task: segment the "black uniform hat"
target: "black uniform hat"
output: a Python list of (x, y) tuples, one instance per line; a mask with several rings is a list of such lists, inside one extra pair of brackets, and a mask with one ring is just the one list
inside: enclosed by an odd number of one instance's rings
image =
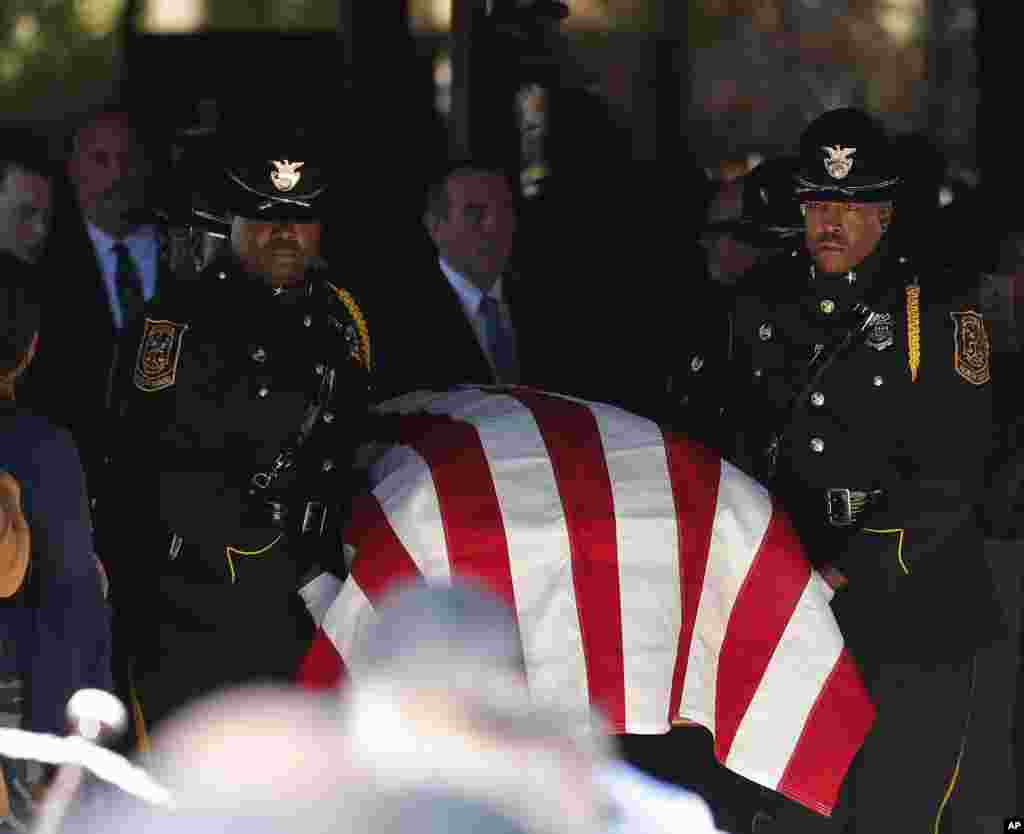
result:
[(897, 156), (882, 126), (870, 116), (854, 108), (842, 108), (825, 113), (809, 125), (800, 139), (800, 164), (795, 179), (796, 195), (799, 200), (878, 202), (894, 199), (899, 181)]
[(794, 195), (793, 178), (800, 161), (795, 157), (787, 156), (764, 161), (742, 178), (742, 205), (740, 216), (708, 222), (705, 227), (705, 233), (727, 233), (738, 239), (757, 247), (781, 247), (805, 231), (797, 200)]
[(234, 130), (219, 138), (216, 166), (210, 173), (213, 188), (199, 190), (207, 195), (206, 202), (214, 213), (236, 215), (249, 219), (272, 221), (314, 222), (320, 219), (329, 182), (329, 167), (325, 144), (321, 138), (303, 130), (269, 133), (264, 128), (250, 131)]

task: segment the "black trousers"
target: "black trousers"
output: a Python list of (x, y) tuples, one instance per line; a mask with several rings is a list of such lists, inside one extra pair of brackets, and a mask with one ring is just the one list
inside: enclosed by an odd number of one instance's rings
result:
[(683, 787), (701, 796), (710, 806), (717, 828), (730, 834), (767, 834), (778, 831), (815, 834), (840, 834), (845, 816), (845, 806), (842, 802), (832, 818), (825, 817), (729, 771), (715, 760), (711, 733), (702, 727), (681, 726), (664, 735), (623, 735), (618, 737), (619, 752), (623, 759), (657, 779)]

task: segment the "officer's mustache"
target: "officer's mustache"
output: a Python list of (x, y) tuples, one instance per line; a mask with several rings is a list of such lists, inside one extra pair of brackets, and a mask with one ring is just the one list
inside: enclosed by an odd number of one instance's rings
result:
[(814, 241), (815, 245), (832, 244), (846, 247), (849, 244), (841, 234), (833, 233), (825, 233), (816, 237)]
[(276, 252), (292, 252), (296, 254), (302, 254), (302, 247), (297, 242), (281, 238), (272, 238), (264, 247), (267, 251)]

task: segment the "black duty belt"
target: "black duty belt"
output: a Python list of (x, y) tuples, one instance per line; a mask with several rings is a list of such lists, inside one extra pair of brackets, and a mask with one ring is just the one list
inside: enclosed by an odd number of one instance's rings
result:
[(881, 503), (885, 496), (885, 491), (880, 489), (868, 490), (862, 490), (847, 488), (827, 488), (825, 492), (826, 515), (829, 525), (837, 527), (846, 527), (855, 525), (866, 510)]

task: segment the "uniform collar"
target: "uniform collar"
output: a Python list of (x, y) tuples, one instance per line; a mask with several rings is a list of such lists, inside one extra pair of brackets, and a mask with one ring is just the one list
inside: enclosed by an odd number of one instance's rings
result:
[(885, 279), (884, 273), (889, 256), (889, 244), (887, 236), (883, 236), (879, 244), (871, 254), (849, 272), (836, 274), (824, 273), (816, 269), (812, 258), (807, 254), (808, 285), (805, 298), (812, 314), (825, 322), (842, 321), (854, 306), (872, 294), (873, 288)]

